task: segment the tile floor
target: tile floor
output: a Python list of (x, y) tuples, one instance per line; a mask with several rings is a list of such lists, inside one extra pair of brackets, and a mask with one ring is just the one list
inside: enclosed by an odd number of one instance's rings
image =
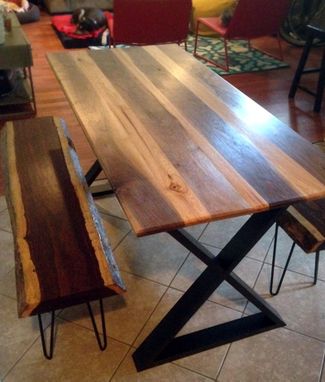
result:
[[(55, 353), (52, 361), (45, 360), (42, 354), (38, 326), (35, 318), (18, 319), (16, 311), (14, 269), (14, 251), (9, 218), (4, 196), (0, 198), (0, 381), (146, 381), (223, 381), (264, 381), (325, 382), (325, 372), (323, 372), (325, 337), (325, 262), (321, 256), (318, 285), (312, 286), (314, 260), (297, 249), (280, 294), (272, 299), (267, 291), (270, 271), (270, 247), (273, 237), (273, 228), (268, 232), (236, 269), (236, 273), (270, 302), (287, 322), (287, 326), (148, 370), (140, 373), (136, 372), (131, 356), (134, 350), (161, 318), (189, 286), (204, 267), (197, 259), (166, 234), (136, 239), (115, 198), (96, 200), (109, 235), (116, 259), (129, 292), (122, 296), (105, 299), (105, 309), (109, 340), (108, 348), (103, 352), (99, 351), (85, 306), (77, 306), (57, 312), (58, 326)], [(237, 318), (256, 310), (227, 284), (222, 284), (183, 329), (182, 333), (188, 332)], [(227, 221), (193, 227), (189, 231), (216, 254), (246, 219), (238, 218)], [(290, 245), (290, 240), (282, 234), (280, 240), (279, 267), (283, 266), (286, 251)]]

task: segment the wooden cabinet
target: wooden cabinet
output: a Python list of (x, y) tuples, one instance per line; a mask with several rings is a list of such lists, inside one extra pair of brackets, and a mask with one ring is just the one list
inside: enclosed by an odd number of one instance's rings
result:
[(31, 115), (36, 113), (36, 108), (35, 97), (32, 78), (31, 68), (33, 64), (31, 46), (26, 37), (15, 15), (13, 12), (10, 16), (12, 20), (12, 27), (10, 32), (6, 32), (5, 41), (4, 45), (0, 45), (0, 70), (12, 70), (12, 77), (11, 81), (12, 85), (12, 90), (7, 94), (0, 97), (0, 119), (2, 120), (17, 117)]

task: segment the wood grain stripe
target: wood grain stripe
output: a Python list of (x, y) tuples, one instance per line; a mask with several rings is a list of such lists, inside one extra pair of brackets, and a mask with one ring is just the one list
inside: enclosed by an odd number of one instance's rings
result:
[[(112, 253), (110, 248), (100, 220), (94, 221), (94, 219), (97, 214), (96, 208), (82, 172), (76, 152), (68, 143), (67, 134), (67, 130), (62, 121), (57, 118), (53, 120), (55, 125), (56, 126), (65, 161), (72, 185), (80, 203), (80, 207), (84, 220), (85, 224), (94, 252), (99, 268), (100, 273), (104, 286), (109, 287), (118, 293), (122, 293), (121, 285), (123, 285), (122, 281), (119, 277), (117, 284), (116, 279), (117, 267), (113, 258)], [(115, 280), (111, 277), (114, 272)], [(100, 231), (103, 235), (98, 235)], [(106, 256), (102, 256), (104, 252)]]
[(190, 120), (186, 118), (182, 112), (174, 106), (172, 102), (166, 97), (159, 90), (135, 64), (125, 52), (121, 49), (115, 53), (121, 64), (125, 66), (126, 69), (131, 71), (134, 75), (149, 92), (175, 117), (193, 140), (207, 156), (212, 162), (218, 170), (220, 174), (220, 179), (224, 177), (238, 192), (246, 201), (250, 205), (255, 205), (257, 201), (261, 204), (261, 208), (265, 208), (268, 204), (245, 179), (241, 177), (239, 173), (221, 156), (204, 136), (195, 127)]
[[(37, 272), (34, 272), (36, 268), (31, 255), (30, 247), (27, 240), (27, 229), (26, 214), (24, 206), (20, 181), (18, 174), (16, 154), (15, 149), (9, 150), (2, 150), (2, 153), (7, 153), (5, 166), (11, 175), (7, 180), (9, 191), (11, 198), (9, 201), (11, 207), (10, 212), (13, 224), (14, 236), (17, 238), (16, 243), (16, 253), (15, 257), (17, 269), (21, 267), (23, 275), (30, 275), (21, 280), (20, 292), (23, 298), (18, 301), (19, 305), (18, 310), (24, 312), (24, 316), (30, 315), (40, 301), (41, 297), (40, 285)], [(6, 127), (3, 132), (4, 137), (1, 137), (5, 143), (6, 147), (15, 148), (15, 136), (13, 122), (7, 122)]]
[[(144, 178), (149, 179), (157, 190), (164, 190), (169, 193), (169, 200), (173, 209), (176, 210), (180, 208), (184, 211), (189, 211), (189, 215), (184, 214), (183, 219), (189, 221), (192, 215), (196, 211), (208, 216), (208, 212), (204, 206), (192, 191), (187, 186), (179, 172), (166, 157), (152, 138), (137, 116), (128, 106), (121, 96), (115, 89), (110, 82), (94, 64), (90, 57), (81, 51), (72, 56), (81, 74), (86, 74), (90, 81), (99, 82), (100, 86), (96, 88), (97, 98), (105, 100), (107, 107), (110, 111), (109, 118), (109, 124), (111, 131), (111, 136), (114, 141), (116, 135), (116, 142), (123, 137), (125, 144), (125, 149), (132, 158), (133, 165), (141, 173)], [(146, 161), (147, 157), (160, 158), (159, 164), (155, 161)], [(186, 194), (186, 198), (180, 197), (180, 194)], [(82, 61), (82, 66), (78, 64)]]
[(9, 159), (5, 169), (6, 177), (10, 185), (6, 192), (12, 223), (14, 230), (14, 237), (16, 245), (16, 273), (18, 310), (21, 317), (57, 309), (86, 301), (119, 293), (125, 289), (112, 256), (103, 227), (100, 232), (97, 227), (101, 226), (99, 215), (93, 203), (88, 203), (89, 193), (76, 155), (70, 156), (74, 151), (69, 144), (58, 120), (54, 123), (52, 118), (37, 118), (37, 119), (17, 121), (5, 128), (7, 134), (3, 152)]
[[(259, 117), (262, 117), (263, 124), (268, 125), (268, 119), (273, 119), (273, 116), (260, 107), (257, 107), (252, 110), (253, 115), (251, 120), (247, 120), (247, 109), (245, 115), (245, 119), (241, 118), (237, 113), (235, 109), (230, 108), (223, 100), (215, 95), (206, 84), (199, 79), (192, 76), (181, 67), (158, 47), (153, 46), (143, 48), (165, 67), (179, 81), (190, 89), (199, 99), (205, 103), (228, 123), (245, 133), (255, 146), (257, 150), (261, 151), (264, 155), (279, 173), (290, 185), (294, 189), (302, 196), (314, 192), (315, 198), (321, 196), (323, 191), (323, 183), (313, 176), (289, 156), (268, 140), (261, 136), (258, 128), (261, 123), (256, 123)], [(124, 57), (126, 60), (126, 55), (124, 52)], [(129, 58), (129, 65), (131, 61)]]
[[(322, 165), (324, 158), (315, 165), (308, 158), (309, 145), (255, 103), (177, 47), (153, 46), (101, 51), (83, 51), (49, 54), (49, 60), (70, 101), (101, 164), (116, 192), (120, 202), (133, 228), (138, 235), (164, 231), (180, 227), (284, 206), (297, 201), (325, 196), (325, 179)], [(303, 153), (300, 157), (281, 142), (281, 134)], [(276, 130), (275, 136), (269, 137)]]
[[(258, 195), (270, 205), (274, 205), (279, 197), (279, 190), (281, 190), (281, 196), (293, 199), (300, 198), (269, 164), (269, 163), (244, 134), (240, 133), (224, 121), (203, 103), (191, 92), (166, 71), (161, 65), (145, 52), (134, 49), (129, 55), (143, 75), (149, 74), (153, 90), (150, 94), (133, 75), (133, 70), (128, 71), (113, 54), (108, 64), (101, 56), (95, 55), (96, 63), (108, 77), (113, 69), (116, 75), (110, 79), (127, 100), (128, 103), (146, 123), (152, 134), (162, 147), (166, 155), (170, 158), (174, 158), (175, 164), (180, 162), (181, 152), (189, 164), (183, 172), (188, 174), (187, 180), (203, 200), (206, 196), (200, 185), (205, 184), (214, 184), (207, 189), (217, 189), (215, 182), (210, 182), (207, 174), (203, 180), (195, 173), (195, 179), (197, 183), (191, 182), (192, 172), (190, 166), (194, 169), (198, 168), (199, 164), (190, 160), (197, 156), (192, 147), (197, 147), (200, 152), (204, 153), (210, 162), (211, 157), (207, 152), (208, 147), (212, 155), (216, 155), (223, 160), (218, 170), (228, 172), (230, 162), (232, 173), (226, 176), (239, 192), (241, 198), (245, 198), (245, 190), (241, 182), (246, 182)], [(188, 131), (188, 123), (177, 127), (170, 114), (166, 112), (162, 104), (158, 108), (160, 94), (171, 103), (184, 118), (191, 123), (190, 127), (195, 135)], [(176, 142), (183, 142), (183, 146), (189, 149), (191, 156), (177, 144), (171, 146), (168, 136), (172, 136)], [(247, 197), (251, 197), (248, 205), (259, 203), (251, 191)], [(219, 200), (211, 192), (206, 198), (208, 202)], [(133, 83), (131, 90), (126, 84)], [(200, 141), (196, 140), (196, 136), (200, 137)], [(125, 81), (119, 81), (122, 76)], [(224, 197), (229, 199), (229, 193)], [(137, 93), (141, 93), (141, 100)], [(219, 184), (220, 175), (217, 175)], [(159, 97), (155, 98), (158, 92)]]

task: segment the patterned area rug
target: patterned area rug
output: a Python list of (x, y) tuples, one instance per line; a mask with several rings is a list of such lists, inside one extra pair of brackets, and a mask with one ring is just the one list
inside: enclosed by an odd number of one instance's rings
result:
[[(253, 48), (249, 52), (247, 44), (247, 41), (239, 40), (228, 41), (228, 52), (230, 64), (230, 69), (228, 73), (219, 68), (215, 67), (215, 66), (205, 62), (212, 70), (221, 75), (270, 70), (274, 69), (285, 68), (289, 66), (287, 63), (276, 59), (260, 51)], [(224, 46), (222, 40), (216, 38), (199, 36), (198, 49), (197, 48), (198, 53), (223, 64), (225, 56), (224, 53)], [(193, 53), (194, 45), (194, 37), (189, 35), (188, 42), (188, 51)]]

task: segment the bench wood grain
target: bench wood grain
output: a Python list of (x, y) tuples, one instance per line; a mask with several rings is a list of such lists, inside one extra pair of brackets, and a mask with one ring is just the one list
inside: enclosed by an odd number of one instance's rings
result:
[(30, 120), (8, 122), (2, 133), (2, 151), (6, 184), (6, 194), (15, 242), (16, 280), (17, 286), (18, 312), (20, 317), (37, 314), (123, 292), (125, 288), (116, 265), (98, 213), (88, 189), (75, 151), (62, 121), (48, 117)]

